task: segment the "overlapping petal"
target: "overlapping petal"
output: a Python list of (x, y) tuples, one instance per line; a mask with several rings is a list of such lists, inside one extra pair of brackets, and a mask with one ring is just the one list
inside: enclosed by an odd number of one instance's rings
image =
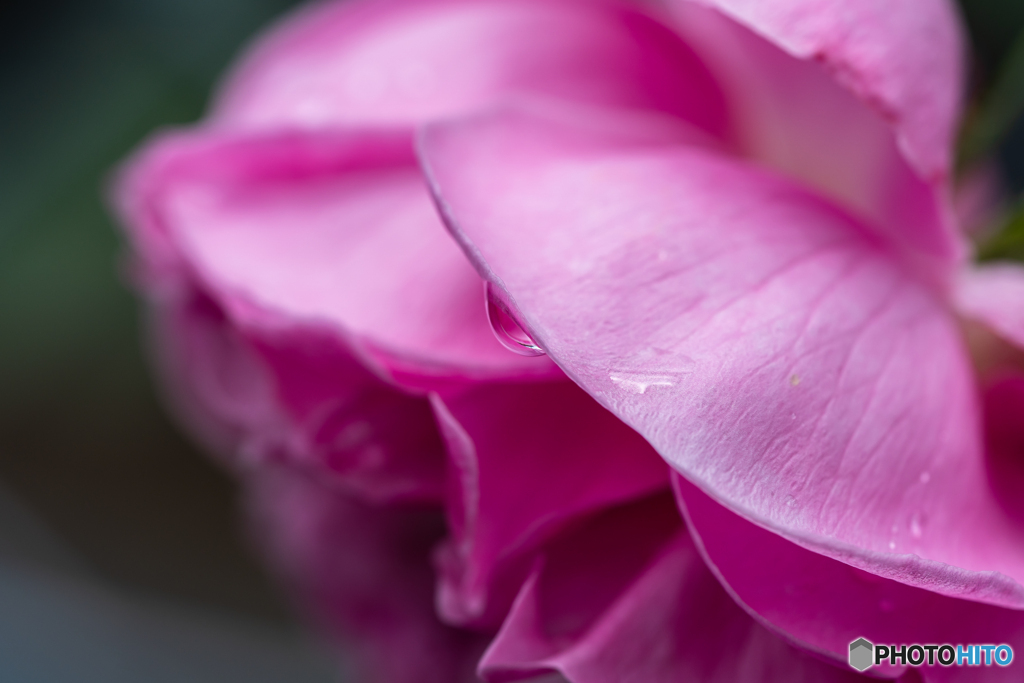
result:
[(549, 538), (584, 515), (667, 487), (668, 468), (644, 440), (570, 381), (542, 383), (480, 384), (460, 392), (431, 397), (448, 448), (451, 476), (447, 514), (451, 535), (439, 552), (439, 610), (452, 623), (498, 626), (530, 570), (537, 551)]
[(355, 130), (316, 134), (286, 133), (255, 137), (171, 137), (155, 147), (133, 169), (127, 193), (136, 204), (133, 234), (150, 264), (178, 262), (240, 323), (272, 329), (308, 323), (327, 328), (383, 377), (405, 385), (508, 376), (546, 376), (553, 372), (549, 362), (512, 355), (493, 338), (483, 309), (480, 280), (441, 226), (412, 159), (404, 134)]
[(742, 681), (746, 683), (851, 681), (863, 680), (853, 672), (829, 666), (793, 649), (741, 611), (705, 566), (667, 499), (656, 498), (605, 512), (549, 548), (522, 589), (508, 618), (479, 665), (485, 680), (492, 682), (512, 681), (548, 671), (558, 671), (574, 683), (592, 683), (701, 681), (706, 683)]
[(830, 196), (858, 214), (879, 233), (921, 259), (920, 268), (943, 285), (949, 280), (949, 266), (966, 252), (948, 205), (947, 170), (959, 95), (957, 29), (942, 1), (900, 2), (886, 21), (870, 21), (885, 2), (847, 2), (841, 10), (829, 2), (753, 2), (681, 0), (672, 3), (680, 30), (712, 66), (725, 90), (745, 153), (762, 164), (784, 172)]
[(338, 489), (371, 501), (441, 501), (446, 473), (443, 450), (427, 400), (402, 394), (368, 372), (329, 332), (309, 327), (274, 333), (237, 326), (211, 299), (191, 289), (152, 303), (150, 329), (171, 406), (198, 437), (231, 468), (245, 472), (280, 462), (320, 476)]
[(576, 382), (644, 436), (673, 467), (728, 507), (808, 548), (899, 581), (954, 596), (1003, 605), (1024, 606), (1024, 532), (994, 501), (985, 461), (972, 373), (956, 324), (936, 295), (908, 272), (893, 252), (842, 210), (783, 179), (709, 152), (688, 147), (612, 144), (568, 126), (512, 109), (427, 129), (420, 147), (437, 198), (452, 230), (483, 275), (503, 290), (521, 313), (523, 326)]
[(426, 120), (468, 112), (507, 97), (526, 94), (596, 104), (654, 109), (685, 118), (713, 135), (727, 136), (729, 128), (721, 94), (704, 66), (678, 37), (630, 3), (599, 0), (365, 0), (358, 2), (330, 2), (306, 9), (259, 44), (230, 77), (214, 112), (213, 122), (225, 126), (413, 125)]
[[(846, 661), (849, 643), (861, 637), (882, 644), (927, 643), (941, 644), (1008, 643), (1016, 650), (1024, 646), (1024, 612), (945, 596), (876, 576), (799, 546), (734, 514), (679, 476), (675, 481), (677, 493), (686, 513), (687, 522), (712, 570), (748, 612), (802, 647), (832, 658), (839, 666)], [(1009, 667), (943, 667), (936, 663), (916, 669), (926, 683), (954, 681), (1013, 681), (1020, 676)], [(895, 676), (906, 670), (907, 666), (884, 666), (871, 669), (874, 675)], [(1017, 429), (1018, 448), (1024, 444), (1024, 433)], [(1020, 400), (1013, 408), (1019, 411), (1024, 405)], [(1019, 449), (1016, 456), (1024, 456), (1024, 449)], [(1024, 461), (1020, 461), (1017, 468), (1024, 469)]]
[(945, 176), (949, 171), (953, 140), (960, 115), (965, 61), (963, 33), (955, 5), (947, 0), (859, 0), (855, 2), (835, 0), (671, 0), (677, 7), (694, 3), (714, 8), (764, 37), (795, 57), (822, 64), (841, 84), (877, 111), (895, 129), (901, 148), (918, 171), (925, 177)]

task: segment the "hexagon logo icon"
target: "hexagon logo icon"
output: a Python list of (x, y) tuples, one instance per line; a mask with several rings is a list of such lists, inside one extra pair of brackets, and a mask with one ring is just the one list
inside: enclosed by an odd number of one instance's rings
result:
[(864, 638), (859, 638), (849, 644), (849, 665), (861, 673), (873, 665), (873, 644)]

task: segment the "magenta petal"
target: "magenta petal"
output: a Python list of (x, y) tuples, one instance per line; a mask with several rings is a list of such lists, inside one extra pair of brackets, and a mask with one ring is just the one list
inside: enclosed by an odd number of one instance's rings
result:
[(573, 683), (619, 683), (623, 681), (674, 683), (681, 681), (762, 683), (848, 681), (862, 680), (858, 675), (826, 665), (792, 649), (741, 611), (706, 568), (666, 499), (657, 498), (606, 512), (551, 546), (520, 593), (513, 609), (479, 665), (484, 679), (493, 683), (523, 679), (543, 672), (558, 671)]
[(924, 177), (944, 176), (948, 172), (961, 104), (965, 61), (962, 30), (954, 3), (944, 0), (907, 0), (899, 3), (886, 0), (771, 0), (673, 0), (674, 4), (684, 6), (693, 3), (714, 8), (761, 35), (794, 56), (821, 64), (844, 86), (868, 104), (895, 129), (902, 150)]
[(962, 274), (956, 294), (957, 307), (959, 314), (985, 324), (1007, 341), (1024, 349), (1024, 267), (1010, 262), (977, 267)]
[[(863, 637), (874, 643), (893, 644), (916, 643), (1008, 643), (1018, 652), (1024, 645), (1024, 612), (940, 595), (870, 574), (803, 548), (732, 513), (679, 476), (674, 483), (689, 526), (701, 550), (715, 573), (748, 612), (801, 646), (826, 656), (841, 664), (846, 661), (850, 642)], [(943, 667), (936, 665), (918, 668), (925, 682), (968, 681), (1014, 681), (1021, 676), (1010, 667)], [(895, 676), (907, 667), (872, 668), (872, 674)]]
[(546, 359), (523, 358), (503, 348), (493, 336), (485, 315), (481, 281), (440, 223), (414, 161), (405, 133), (351, 131), (314, 134), (281, 133), (257, 137), (176, 136), (157, 143), (130, 170), (122, 187), (133, 203), (125, 208), (131, 234), (151, 269), (178, 267), (199, 280), (236, 321), (266, 329), (280, 329), (302, 323), (328, 329), (383, 377), (415, 390), (461, 380), (500, 377), (544, 377), (559, 373)]
[(432, 397), (436, 415), (447, 444), (452, 475), (447, 514), (452, 536), (438, 553), (441, 576), (439, 607), (445, 619), (458, 624), (498, 625), (527, 574), (539, 546), (568, 523), (590, 512), (664, 488), (668, 482), (666, 465), (641, 437), (569, 381), (523, 384), (482, 384), (458, 393)]
[[(908, 158), (898, 141), (905, 127), (899, 111), (891, 115), (883, 100), (868, 91), (851, 92), (843, 71), (832, 68), (833, 51), (854, 50), (853, 56), (869, 60), (889, 57), (888, 53), (859, 55), (856, 51), (893, 38), (887, 35), (873, 36), (872, 29), (882, 33), (893, 28), (884, 21), (866, 28), (855, 21), (862, 7), (880, 4), (873, 1), (853, 3), (847, 10), (822, 11), (819, 24), (835, 21), (867, 44), (838, 42), (824, 46), (821, 53), (794, 52), (784, 30), (774, 33), (760, 24), (784, 21), (795, 3), (675, 2), (680, 29), (710, 63), (726, 91), (742, 147), (751, 158), (793, 176), (865, 217), (867, 223), (909, 252), (924, 256), (937, 279), (948, 279), (950, 262), (960, 259), (966, 251), (950, 211), (945, 169), (949, 160), (933, 159), (923, 166)], [(931, 155), (947, 156), (956, 114), (956, 74), (942, 75), (928, 71), (932, 80), (913, 80), (910, 87), (923, 87), (933, 96), (952, 98), (942, 112), (944, 132), (921, 149)], [(870, 68), (882, 80), (900, 75), (901, 63), (884, 61)], [(930, 46), (935, 42), (930, 38), (885, 49)], [(956, 66), (955, 53), (942, 51), (935, 55)], [(736, 7), (722, 14), (703, 5)], [(918, 3), (909, 2), (899, 6), (912, 12)], [(914, 107), (929, 100), (917, 98), (910, 102)], [(956, 32), (951, 22), (944, 30)]]
[(366, 0), (347, 2), (326, 2), (304, 10), (260, 42), (228, 82), (214, 113), (214, 123), (238, 126), (413, 125), (422, 121), (467, 112), (510, 96), (528, 94), (584, 103), (654, 109), (685, 118), (713, 134), (725, 136), (728, 126), (721, 95), (703, 65), (676, 35), (627, 3), (580, 0)]
[(847, 215), (782, 179), (695, 148), (609, 145), (562, 125), (508, 112), (426, 129), (420, 150), (451, 229), (484, 276), (503, 289), (520, 312), (524, 328), (577, 383), (644, 436), (675, 469), (733, 510), (809, 548), (884, 576), (942, 593), (1003, 605), (1024, 606), (1024, 531), (994, 501), (985, 463), (973, 377), (959, 332), (943, 303)]
[(428, 555), (445, 527), (439, 509), (414, 506), (372, 507), (289, 471), (270, 469), (248, 482), (252, 530), (268, 554), (268, 560), (291, 591), (296, 601), (323, 629), (341, 651), (343, 662), (360, 683), (470, 683), (478, 680), (472, 673), (485, 641), (481, 636), (447, 627), (438, 620), (433, 609), (433, 574)]
[(426, 399), (407, 396), (372, 375), (328, 334), (314, 328), (297, 328), (269, 335), (233, 324), (214, 303), (197, 293), (183, 293), (178, 296), (154, 301), (151, 311), (153, 338), (172, 407), (213, 452), (224, 457), (229, 466), (244, 471), (272, 462), (286, 462), (321, 477), (337, 488), (370, 500), (440, 500), (443, 491), (444, 465), (442, 447)]

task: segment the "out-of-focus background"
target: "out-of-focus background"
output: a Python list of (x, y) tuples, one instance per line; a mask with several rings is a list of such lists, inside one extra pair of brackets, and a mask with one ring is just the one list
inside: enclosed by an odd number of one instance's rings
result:
[[(121, 240), (103, 204), (105, 178), (117, 162), (154, 128), (197, 120), (219, 73), (254, 32), (294, 4), (291, 0), (8, 0), (0, 10), (0, 683), (274, 681), (336, 681), (332, 658), (300, 626), (247, 544), (238, 519), (236, 491), (228, 477), (199, 453), (165, 416), (148, 371), (140, 333), (138, 305), (118, 274)], [(981, 148), (994, 143), (1012, 195), (1024, 188), (1024, 125), (1017, 114), (1024, 101), (1024, 3), (1020, 0), (962, 0), (976, 48), (975, 92), (984, 93), (1003, 76), (1000, 95), (990, 96), (975, 118), (995, 121), (977, 137)]]

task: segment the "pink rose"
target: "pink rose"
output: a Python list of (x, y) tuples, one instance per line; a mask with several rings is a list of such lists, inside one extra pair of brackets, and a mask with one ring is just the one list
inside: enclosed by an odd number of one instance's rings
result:
[[(524, 680), (553, 672), (575, 683), (840, 681), (860, 677), (846, 664), (850, 641), (863, 637), (877, 643), (1024, 643), (1024, 271), (1014, 266), (972, 268), (949, 201), (951, 143), (961, 100), (961, 28), (945, 0), (359, 0), (314, 4), (259, 41), (228, 79), (202, 125), (157, 136), (127, 165), (116, 191), (172, 403), (198, 435), (248, 482), (270, 559), (316, 621), (354, 646), (366, 681)], [(1015, 680), (1013, 667), (896, 666), (871, 669), (871, 674), (908, 681)]]

